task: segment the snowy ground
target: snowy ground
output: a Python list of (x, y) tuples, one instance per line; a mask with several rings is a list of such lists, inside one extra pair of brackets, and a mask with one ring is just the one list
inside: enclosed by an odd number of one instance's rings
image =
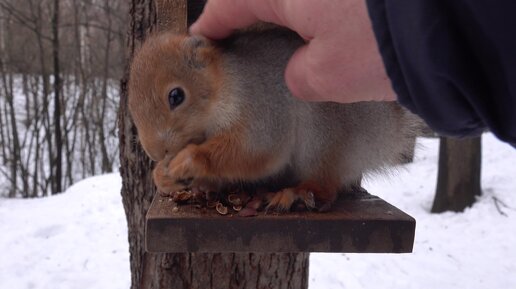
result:
[[(402, 169), (393, 177), (372, 178), (366, 184), (366, 188), (372, 193), (380, 196), (416, 218), (417, 226), (414, 253), (401, 255), (363, 254), (315, 254), (311, 255), (310, 278), (310, 289), (357, 288), (415, 288), (419, 289), (478, 288), (506, 289), (516, 287), (516, 150), (496, 140), (490, 135), (485, 135), (483, 143), (483, 168), (482, 183), (484, 194), (474, 206), (461, 214), (447, 213), (436, 215), (429, 214), (435, 188), (437, 156), (437, 140), (421, 139), (415, 162)], [(32, 200), (0, 200), (0, 289), (37, 288), (57, 289), (62, 288), (129, 288), (130, 279), (125, 219), (120, 196), (120, 178), (115, 174), (89, 178), (73, 186), (65, 194), (44, 199)], [(499, 201), (497, 210), (495, 199)]]
[(28, 200), (16, 200), (0, 199), (0, 273), (0, 289), (42, 288), (49, 289), (83, 289), (90, 288), (101, 289), (105, 288), (126, 289), (130, 286), (129, 258), (126, 222), (120, 195), (121, 182), (118, 173), (86, 179), (72, 186), (66, 193), (48, 198)]

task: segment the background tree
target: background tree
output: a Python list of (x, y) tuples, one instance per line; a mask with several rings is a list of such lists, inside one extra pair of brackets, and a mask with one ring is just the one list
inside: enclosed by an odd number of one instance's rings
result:
[(116, 134), (116, 111), (118, 103), (118, 81), (122, 75), (125, 58), (125, 35), (127, 24), (129, 3), (124, 0), (86, 0), (0, 0), (0, 161), (0, 196), (19, 197), (37, 197), (61, 192), (76, 181), (90, 175), (109, 172), (118, 166), (118, 144)]
[[(127, 111), (127, 93), (128, 69), (121, 82), (121, 94), (119, 115), (120, 155), (120, 170), (123, 182), (122, 195), (129, 228), (130, 256), (132, 280), (132, 288), (166, 288), (181, 289), (200, 288), (204, 289), (219, 288), (223, 289), (244, 288), (254, 289), (261, 288), (286, 288), (299, 289), (308, 288), (308, 254), (258, 254), (248, 253), (234, 254), (230, 253), (218, 254), (153, 254), (144, 252), (144, 225), (146, 212), (156, 191), (150, 175), (154, 165), (145, 154), (138, 142), (137, 131)], [(127, 45), (128, 49), (129, 61), (148, 35), (156, 30), (167, 29), (184, 32), (186, 28), (186, 0), (159, 0), (155, 2), (151, 0), (131, 0), (129, 37)], [(199, 7), (192, 0), (190, 8)]]
[(475, 201), (477, 196), (481, 195), (481, 137), (466, 139), (457, 139), (441, 137), (440, 143), (438, 177), (436, 193), (432, 209), (433, 214), (449, 210), (459, 212), (472, 205)]

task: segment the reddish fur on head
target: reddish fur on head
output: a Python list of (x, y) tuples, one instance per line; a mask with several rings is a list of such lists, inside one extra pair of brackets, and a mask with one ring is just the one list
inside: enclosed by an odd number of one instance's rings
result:
[[(220, 84), (217, 60), (218, 51), (204, 38), (165, 33), (150, 37), (134, 57), (131, 68), (129, 87), (129, 109), (138, 131), (139, 139), (146, 153), (154, 160), (161, 160), (167, 155), (175, 155), (189, 143), (198, 143), (203, 141), (205, 137), (207, 124), (210, 120), (212, 109), (215, 103)], [(182, 88), (185, 93), (185, 98), (182, 104), (171, 110), (168, 99), (170, 91), (177, 87)]]

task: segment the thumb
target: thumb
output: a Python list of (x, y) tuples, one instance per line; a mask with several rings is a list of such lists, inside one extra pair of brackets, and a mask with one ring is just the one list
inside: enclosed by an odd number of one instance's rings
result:
[(293, 95), (301, 99), (309, 101), (321, 100), (317, 92), (317, 88), (313, 86), (315, 80), (309, 64), (309, 44), (306, 44), (297, 50), (290, 59), (285, 72), (285, 80), (289, 89)]

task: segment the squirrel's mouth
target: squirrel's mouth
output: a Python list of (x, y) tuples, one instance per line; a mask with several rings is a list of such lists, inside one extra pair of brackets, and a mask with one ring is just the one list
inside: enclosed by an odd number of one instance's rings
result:
[(184, 145), (169, 147), (165, 150), (165, 154), (162, 158), (157, 160), (163, 160), (167, 159), (169, 160), (165, 162), (167, 162), (174, 158), (180, 151), (186, 148), (189, 144), (199, 145), (205, 142), (206, 141), (206, 137), (203, 133), (202, 135), (191, 138), (186, 142), (185, 141)]

